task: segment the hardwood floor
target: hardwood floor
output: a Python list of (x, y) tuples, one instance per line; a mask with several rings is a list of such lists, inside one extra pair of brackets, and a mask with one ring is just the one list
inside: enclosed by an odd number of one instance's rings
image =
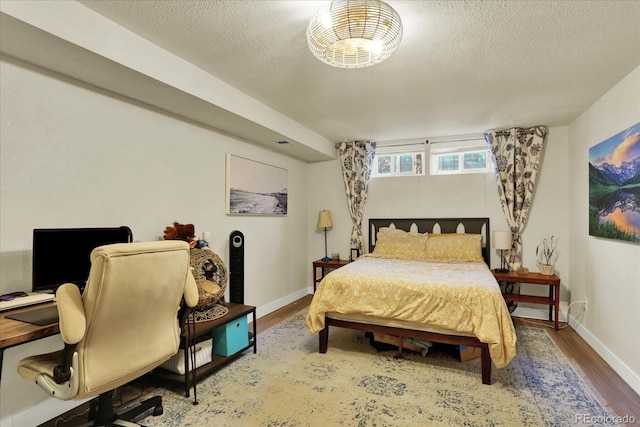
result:
[[(626, 415), (640, 425), (640, 397), (570, 326), (557, 331), (553, 330), (553, 323), (544, 321), (519, 318), (514, 318), (514, 323), (519, 325), (546, 328), (552, 338), (567, 358), (573, 361), (584, 374), (585, 378), (602, 397), (613, 413), (622, 417)], [(257, 320), (257, 332), (261, 333), (301, 310), (309, 306), (313, 295), (308, 295), (296, 301)], [(88, 407), (83, 406), (43, 425), (40, 427), (67, 426), (76, 426), (86, 421), (85, 415)], [(118, 390), (115, 397), (124, 404), (150, 392), (153, 388), (143, 381), (127, 386), (129, 390)], [(261, 346), (258, 341), (258, 351)]]
[(258, 334), (290, 317), (294, 314), (310, 305), (313, 295), (310, 294), (269, 314), (258, 319), (257, 324), (257, 332)]

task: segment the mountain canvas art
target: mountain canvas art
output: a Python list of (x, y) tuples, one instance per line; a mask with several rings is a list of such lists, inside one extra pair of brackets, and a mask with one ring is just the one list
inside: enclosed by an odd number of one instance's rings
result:
[(605, 140), (589, 149), (589, 234), (595, 236), (636, 242), (640, 242), (640, 122), (631, 127)]

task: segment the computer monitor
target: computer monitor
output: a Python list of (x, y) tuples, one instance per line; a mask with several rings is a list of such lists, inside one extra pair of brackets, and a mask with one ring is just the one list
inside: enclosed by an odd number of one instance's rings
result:
[(91, 264), (90, 255), (94, 248), (107, 244), (120, 243), (130, 243), (133, 239), (131, 229), (125, 226), (109, 228), (73, 228), (33, 229), (32, 292), (55, 292), (60, 285), (67, 283), (73, 283), (83, 289), (87, 281)]

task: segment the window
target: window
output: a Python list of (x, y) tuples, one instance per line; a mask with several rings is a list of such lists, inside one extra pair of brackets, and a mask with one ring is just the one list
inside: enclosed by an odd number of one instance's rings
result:
[(430, 142), (430, 175), (460, 174), (477, 173), (486, 173), (491, 171), (491, 162), (489, 152), (484, 139), (468, 139), (464, 140), (451, 140), (440, 142)]
[[(425, 157), (424, 146), (421, 151), (416, 151), (416, 145), (413, 144), (405, 146), (383, 146), (376, 149), (376, 153), (374, 157), (371, 177), (387, 177), (410, 176), (419, 176), (424, 175), (424, 161)], [(397, 152), (408, 147), (410, 151)]]

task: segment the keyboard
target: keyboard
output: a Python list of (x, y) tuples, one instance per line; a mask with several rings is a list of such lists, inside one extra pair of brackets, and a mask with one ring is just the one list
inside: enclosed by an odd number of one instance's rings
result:
[(42, 303), (54, 301), (55, 299), (55, 294), (37, 293), (29, 293), (28, 296), (22, 297), (17, 297), (10, 301), (0, 301), (0, 311), (3, 311)]

